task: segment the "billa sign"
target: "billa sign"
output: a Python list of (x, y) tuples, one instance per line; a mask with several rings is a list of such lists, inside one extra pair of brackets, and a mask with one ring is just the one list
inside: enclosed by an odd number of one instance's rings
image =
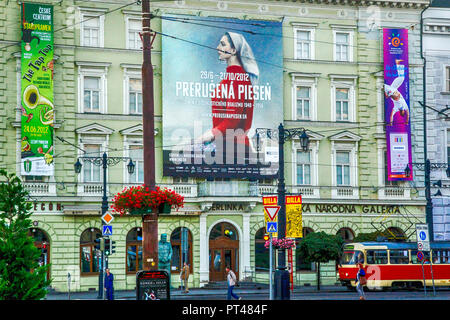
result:
[(286, 238), (303, 238), (302, 225), (302, 198), (300, 194), (295, 196), (285, 196), (286, 202)]
[(53, 6), (34, 3), (22, 3), (21, 25), (22, 29), (21, 54), (21, 175), (50, 176), (54, 174), (53, 151), (53, 127), (54, 119), (53, 86)]
[(157, 270), (155, 271), (139, 271), (136, 275), (136, 300), (170, 300), (170, 282), (168, 273), (165, 271)]

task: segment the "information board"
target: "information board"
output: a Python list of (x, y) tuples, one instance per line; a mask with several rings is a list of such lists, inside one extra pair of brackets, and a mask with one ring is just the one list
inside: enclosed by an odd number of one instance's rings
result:
[(170, 287), (169, 276), (167, 272), (160, 270), (154, 271), (139, 271), (136, 275), (136, 300), (170, 300)]

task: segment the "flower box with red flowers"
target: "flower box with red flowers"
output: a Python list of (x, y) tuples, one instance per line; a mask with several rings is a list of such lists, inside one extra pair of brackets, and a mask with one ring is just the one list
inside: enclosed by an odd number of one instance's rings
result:
[(111, 209), (115, 213), (122, 215), (126, 214), (139, 215), (149, 214), (154, 212), (162, 214), (169, 214), (172, 208), (178, 209), (184, 206), (184, 197), (172, 190), (165, 188), (161, 188), (157, 186), (155, 190), (150, 190), (147, 186), (143, 185), (141, 186), (125, 188), (123, 191), (116, 194), (112, 201)]
[[(275, 249), (290, 249), (295, 247), (295, 241), (291, 239), (286, 238), (282, 239), (273, 238), (272, 241), (272, 247)], [(270, 240), (267, 240), (265, 243), (265, 248), (269, 248), (270, 246)]]

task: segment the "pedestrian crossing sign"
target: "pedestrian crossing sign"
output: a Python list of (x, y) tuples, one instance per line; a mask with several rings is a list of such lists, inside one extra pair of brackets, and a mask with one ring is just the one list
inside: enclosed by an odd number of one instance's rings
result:
[(266, 228), (268, 233), (277, 233), (277, 222), (268, 222), (267, 224), (267, 228)]
[(112, 234), (112, 226), (110, 225), (103, 225), (102, 234), (104, 236), (111, 236)]

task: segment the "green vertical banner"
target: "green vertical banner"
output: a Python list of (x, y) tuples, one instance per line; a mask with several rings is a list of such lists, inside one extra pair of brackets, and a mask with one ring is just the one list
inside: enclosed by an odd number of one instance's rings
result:
[(21, 175), (50, 176), (54, 174), (53, 151), (53, 130), (54, 120), (53, 87), (53, 6), (33, 3), (21, 3), (22, 11), (21, 18), (22, 30), (21, 55)]

